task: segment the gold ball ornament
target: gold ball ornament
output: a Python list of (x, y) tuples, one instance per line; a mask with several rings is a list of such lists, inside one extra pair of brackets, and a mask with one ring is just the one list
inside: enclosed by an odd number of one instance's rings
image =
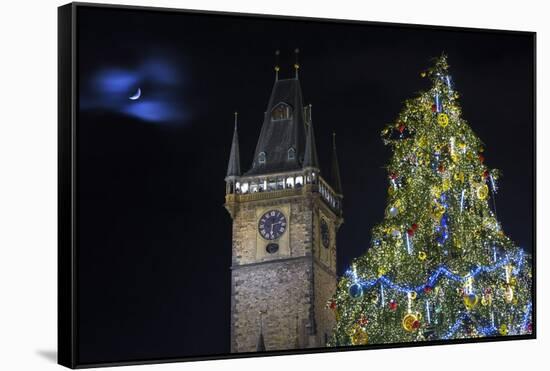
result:
[(437, 121), (440, 126), (444, 128), (448, 126), (449, 122), (449, 120), (448, 115), (444, 113), (440, 113), (437, 117)]
[(482, 296), (481, 302), (482, 306), (490, 306), (492, 303), (492, 296), (491, 294), (487, 294)]
[(427, 255), (424, 251), (420, 251), (418, 254), (418, 259), (422, 261), (425, 261), (427, 257)]
[(414, 291), (410, 291), (408, 294), (409, 298), (413, 300), (415, 300), (417, 297), (417, 293)]
[(421, 148), (426, 148), (428, 143), (426, 136), (423, 135), (418, 138), (418, 146)]
[(465, 183), (464, 182), (465, 177), (463, 172), (457, 172), (459, 173), (455, 173), (454, 177), (455, 181), (457, 181), (461, 183)]
[(418, 314), (409, 313), (404, 316), (404, 317), (402, 321), (402, 325), (405, 330), (409, 332), (412, 332), (416, 330), (420, 327), (420, 320)]
[(441, 205), (438, 204), (434, 206), (432, 210), (432, 217), (437, 220), (441, 219), (441, 218), (445, 212), (445, 208)]
[(478, 295), (472, 294), (468, 295), (465, 295), (463, 299), (464, 301), (465, 306), (467, 310), (471, 310), (475, 308), (478, 305), (479, 299)]
[(504, 336), (507, 335), (508, 331), (508, 328), (506, 324), (502, 324), (499, 328), (499, 333)]
[[(441, 195), (442, 191), (442, 189), (438, 186), (433, 186), (430, 190), (431, 194), (434, 198), (439, 199)], [(440, 205), (437, 202), (435, 203), (438, 205)]]
[(364, 345), (368, 343), (368, 335), (366, 329), (358, 324), (355, 324), (352, 329), (351, 332), (351, 337), (352, 345)]
[(489, 191), (488, 187), (486, 184), (482, 184), (477, 187), (476, 192), (477, 197), (481, 200), (485, 200), (487, 198)]

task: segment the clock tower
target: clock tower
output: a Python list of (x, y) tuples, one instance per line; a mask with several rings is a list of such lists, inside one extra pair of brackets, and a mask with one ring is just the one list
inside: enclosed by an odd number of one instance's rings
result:
[(332, 149), (332, 164), (330, 174), (325, 178), (320, 169), (316, 148), (311, 105), (304, 106), (296, 62), (294, 78), (278, 79), (278, 72), (264, 116), (251, 167), (245, 172), (241, 172), (236, 113), (233, 138), (226, 178), (225, 206), (232, 219), (231, 312), (231, 352), (245, 352), (324, 347), (331, 334), (335, 318), (325, 306), (336, 290), (336, 235), (342, 222), (342, 190), (334, 138)]

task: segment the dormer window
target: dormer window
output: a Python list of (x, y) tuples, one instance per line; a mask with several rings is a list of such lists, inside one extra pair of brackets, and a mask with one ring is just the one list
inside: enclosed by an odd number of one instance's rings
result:
[(264, 152), (260, 152), (258, 156), (258, 163), (262, 165), (266, 163), (266, 153)]
[(288, 149), (288, 157), (287, 155), (288, 160), (294, 160), (296, 155), (296, 152), (294, 148), (292, 147)]
[(284, 103), (279, 103), (278, 105), (274, 107), (271, 113), (271, 118), (273, 121), (286, 120), (290, 119), (292, 115), (292, 109), (288, 104)]

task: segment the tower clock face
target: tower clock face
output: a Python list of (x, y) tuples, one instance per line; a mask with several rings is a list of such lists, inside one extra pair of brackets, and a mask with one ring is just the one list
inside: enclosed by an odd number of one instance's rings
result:
[(285, 233), (287, 225), (287, 221), (284, 215), (281, 211), (277, 210), (270, 210), (262, 215), (259, 221), (258, 225), (258, 229), (260, 234), (264, 239), (269, 240), (274, 240), (279, 238)]
[(329, 228), (326, 221), (323, 219), (321, 219), (320, 231), (321, 235), (321, 239), (322, 243), (325, 248), (328, 248), (330, 243), (330, 235)]

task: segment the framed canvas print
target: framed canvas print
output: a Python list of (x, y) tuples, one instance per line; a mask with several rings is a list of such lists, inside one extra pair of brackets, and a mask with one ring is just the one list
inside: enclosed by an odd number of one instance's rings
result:
[(523, 339), (535, 338), (535, 33), (529, 32), (457, 28), (74, 3), (59, 7), (59, 363), (70, 368), (132, 364)]

